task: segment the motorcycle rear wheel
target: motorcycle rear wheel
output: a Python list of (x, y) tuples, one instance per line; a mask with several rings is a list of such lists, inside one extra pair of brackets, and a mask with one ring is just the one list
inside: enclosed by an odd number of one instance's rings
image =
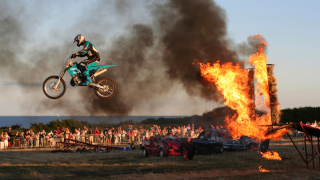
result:
[(104, 77), (104, 78), (99, 79), (97, 82), (99, 85), (104, 87), (104, 89), (99, 88), (95, 87), (94, 89), (95, 93), (99, 98), (106, 99), (110, 98), (114, 96), (117, 88), (116, 85), (116, 84), (112, 79)]
[(43, 86), (43, 91), (45, 95), (49, 98), (53, 99), (57, 99), (61, 97), (65, 94), (66, 90), (66, 84), (64, 80), (62, 79), (60, 79), (60, 82), (57, 88), (54, 88), (56, 84), (59, 80), (59, 76), (50, 76), (44, 81)]

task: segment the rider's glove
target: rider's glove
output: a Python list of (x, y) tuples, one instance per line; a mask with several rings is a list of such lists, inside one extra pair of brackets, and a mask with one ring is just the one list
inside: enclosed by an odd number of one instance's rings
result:
[(73, 60), (76, 56), (76, 54), (72, 54), (71, 57)]

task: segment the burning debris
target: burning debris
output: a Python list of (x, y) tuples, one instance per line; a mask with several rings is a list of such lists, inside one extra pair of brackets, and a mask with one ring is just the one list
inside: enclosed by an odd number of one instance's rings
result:
[(268, 170), (261, 167), (263, 166), (259, 166), (259, 171), (262, 172), (270, 172), (270, 170)]
[(267, 65), (268, 79), (269, 88), (270, 98), (270, 104), (271, 114), (272, 122), (276, 124), (279, 123), (280, 119), (281, 112), (280, 109), (277, 94), (276, 95), (277, 90), (276, 86), (277, 84), (277, 80), (275, 76), (273, 74), (273, 70), (274, 66), (273, 64), (269, 64)]
[(282, 160), (282, 158), (278, 155), (280, 154), (274, 151), (268, 151), (264, 153), (262, 152), (259, 153), (261, 154), (263, 158), (270, 160)]
[[(252, 86), (254, 86), (249, 83), (251, 70), (247, 71), (241, 68), (239, 64), (234, 65), (231, 63), (220, 64), (220, 62), (203, 64), (197, 61), (200, 67), (202, 77), (209, 82), (214, 82), (218, 89), (222, 94), (225, 99), (225, 105), (229, 106), (232, 109), (236, 110), (237, 114), (234, 114), (231, 118), (226, 116), (225, 120), (226, 126), (230, 131), (232, 137), (237, 138), (244, 136), (248, 136), (253, 138), (266, 139), (278, 139), (289, 130), (285, 129), (282, 129), (271, 134), (267, 125), (272, 125), (273, 123), (271, 114), (267, 112), (267, 113), (261, 116), (257, 115), (253, 119)], [(268, 76), (267, 65), (267, 58), (264, 53), (267, 46), (266, 40), (260, 35), (259, 35), (249, 37), (249, 41), (257, 41), (257, 52), (250, 56), (249, 60), (250, 64), (254, 66), (253, 76), (257, 82), (255, 96), (258, 100), (260, 108), (269, 109), (270, 107), (270, 94), (271, 94), (272, 103), (278, 104), (276, 96), (275, 79), (274, 75)], [(275, 116), (279, 116), (279, 111), (275, 112)], [(269, 81), (271, 81), (273, 86), (269, 87)], [(271, 88), (271, 93), (269, 92)]]

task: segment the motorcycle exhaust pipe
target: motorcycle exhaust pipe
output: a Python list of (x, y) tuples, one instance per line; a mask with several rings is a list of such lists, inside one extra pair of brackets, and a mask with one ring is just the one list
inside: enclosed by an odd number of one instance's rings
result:
[(104, 70), (101, 70), (95, 73), (93, 76), (96, 77), (107, 71), (107, 69), (102, 69)]

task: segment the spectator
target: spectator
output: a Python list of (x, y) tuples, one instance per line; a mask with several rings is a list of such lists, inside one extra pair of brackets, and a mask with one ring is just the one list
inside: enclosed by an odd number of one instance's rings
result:
[[(165, 127), (162, 132), (162, 137), (165, 137), (167, 135), (168, 131), (166, 128), (167, 127)], [(181, 129), (180, 127), (180, 131), (181, 133)]]
[[(172, 134), (172, 129), (170, 125), (168, 128), (168, 134)], [(182, 129), (181, 128), (181, 130), (182, 130)]]
[(132, 143), (135, 143), (136, 131), (134, 130), (131, 131)]
[(139, 141), (138, 136), (138, 130), (139, 129), (135, 128), (134, 133), (134, 142), (138, 142)]
[(10, 138), (8, 140), (8, 144), (10, 141), (10, 145), (14, 146), (13, 145), (14, 141), (13, 143), (14, 136), (10, 127), (9, 126), (8, 132), (9, 133), (7, 133)]
[(183, 126), (183, 133), (182, 131), (183, 135), (181, 136), (186, 137), (187, 135), (187, 131), (189, 130), (185, 127), (187, 126)]
[(20, 139), (20, 148), (24, 148), (25, 143), (25, 139), (24, 132), (21, 132)]
[(3, 137), (4, 141), (4, 148), (7, 149), (8, 147), (8, 142), (10, 138), (10, 137), (7, 132), (5, 132)]
[(32, 149), (35, 145), (35, 139), (34, 134), (30, 134), (30, 146)]
[(57, 127), (56, 133), (59, 134), (60, 134), (61, 131), (59, 127)]
[(109, 135), (108, 131), (109, 131), (107, 127), (103, 132), (104, 136), (105, 140), (104, 138), (104, 143), (107, 144), (108, 143)]
[(93, 142), (93, 132), (91, 128), (89, 131), (89, 143), (92, 144)]
[(112, 130), (111, 128), (108, 132), (109, 135), (108, 144), (111, 145), (112, 135)]
[(191, 128), (190, 124), (188, 124), (187, 129), (187, 133), (190, 134), (191, 132)]
[[(88, 131), (87, 127), (85, 125), (83, 129), (85, 132), (86, 134)], [(79, 130), (80, 132), (80, 127)]]
[(132, 133), (130, 128), (128, 128), (127, 133), (127, 138), (129, 143), (130, 143), (132, 138), (131, 137)]
[(39, 142), (40, 136), (40, 132), (39, 132), (35, 134), (37, 135), (35, 137), (36, 141), (36, 146), (39, 147)]
[(182, 143), (181, 144), (179, 148), (181, 152), (186, 151), (187, 151), (187, 155), (189, 159), (189, 160), (193, 160), (193, 156), (194, 157), (196, 152), (195, 149), (195, 145), (191, 142), (191, 138), (189, 137), (187, 137), (187, 141), (186, 141)]
[(46, 133), (44, 129), (43, 129), (41, 133), (40, 134), (41, 140), (40, 138), (41, 142), (41, 146), (44, 146), (44, 142), (46, 139)]
[(27, 146), (30, 146), (30, 131), (27, 131), (25, 135), (26, 142)]
[(119, 146), (121, 142), (122, 132), (121, 125), (118, 129), (117, 136), (118, 136), (118, 140)]
[(169, 133), (168, 139), (169, 138), (173, 139), (174, 137), (173, 138), (172, 133)]
[(19, 133), (20, 132), (16, 131), (15, 138), (15, 143), (14, 141), (15, 145), (15, 148), (19, 148), (20, 144), (20, 138)]
[(149, 139), (150, 135), (149, 137), (149, 130), (146, 130), (145, 133), (145, 138), (148, 139)]
[(193, 132), (195, 131), (191, 131), (191, 133), (190, 137), (193, 138), (197, 138), (197, 135)]
[(126, 136), (127, 133), (123, 128), (122, 133), (122, 137), (121, 137), (123, 142), (127, 141)]
[(103, 130), (104, 138), (105, 136), (104, 143), (107, 143), (108, 135), (108, 128), (105, 128), (105, 130)]
[(46, 146), (50, 145), (50, 136), (47, 134), (45, 137), (46, 141), (45, 142), (45, 146)]
[[(86, 142), (86, 133), (83, 129), (80, 135), (81, 142)], [(90, 140), (89, 138), (89, 142), (90, 144)], [(92, 137), (91, 135), (90, 138)], [(91, 131), (92, 133), (92, 130)], [(92, 141), (91, 142), (92, 144)]]
[(52, 147), (53, 145), (53, 133), (51, 130), (48, 134), (49, 138), (49, 146)]
[(4, 147), (4, 132), (1, 132), (0, 139), (0, 149), (4, 149), (5, 145)]
[(97, 127), (96, 128), (94, 132), (94, 142), (97, 143), (98, 143), (98, 137), (100, 133)]
[(104, 136), (103, 131), (101, 131), (100, 136), (100, 144), (103, 144)]
[(113, 126), (111, 130), (112, 132), (112, 137), (111, 141), (114, 142), (115, 142), (115, 138), (116, 140), (115, 135), (116, 134)]

